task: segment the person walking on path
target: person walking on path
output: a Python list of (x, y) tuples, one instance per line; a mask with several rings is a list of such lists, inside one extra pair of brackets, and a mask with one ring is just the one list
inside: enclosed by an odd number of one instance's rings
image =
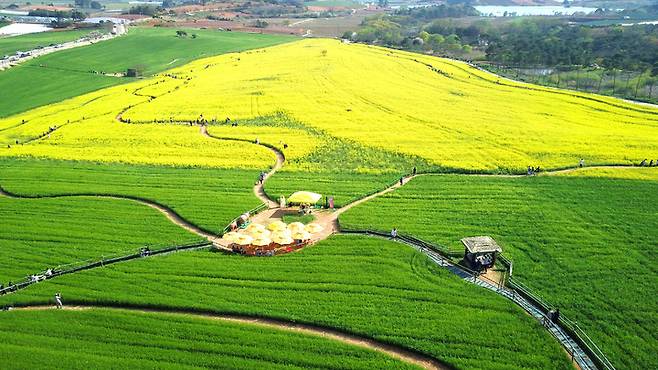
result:
[(403, 184), (404, 177), (401, 177), (399, 181), (400, 186), (404, 185)]
[(413, 175), (415, 176), (417, 172), (417, 168), (414, 166), (412, 170), (412, 175)]
[(62, 309), (63, 307), (62, 298), (61, 300), (61, 295), (59, 292), (55, 294), (55, 301), (57, 309)]
[(392, 239), (393, 239), (397, 238), (398, 232), (397, 234), (397, 230), (398, 229), (394, 228), (392, 229), (390, 234)]
[(585, 161), (582, 157), (579, 162), (579, 166), (580, 168), (584, 167), (585, 163)]

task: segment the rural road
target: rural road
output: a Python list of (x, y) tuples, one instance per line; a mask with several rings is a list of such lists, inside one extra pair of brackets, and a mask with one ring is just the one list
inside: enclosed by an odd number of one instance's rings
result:
[(85, 38), (63, 43), (56, 46), (49, 46), (39, 49), (35, 49), (22, 52), (27, 55), (21, 56), (14, 55), (5, 60), (0, 60), (0, 71), (5, 70), (27, 61), (38, 57), (56, 52), (94, 44), (98, 42), (109, 40), (122, 35), (127, 32), (125, 25), (119, 23), (116, 27), (116, 34), (109, 33), (97, 38), (87, 39)]

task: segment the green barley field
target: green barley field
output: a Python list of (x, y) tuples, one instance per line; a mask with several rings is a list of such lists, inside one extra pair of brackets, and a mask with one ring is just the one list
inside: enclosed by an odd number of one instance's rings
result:
[(5, 359), (12, 358), (11, 363), (5, 363), (2, 368), (13, 369), (57, 367), (64, 363), (71, 369), (108, 368), (224, 368), (315, 369), (385, 369), (390, 368), (411, 369), (415, 367), (386, 355), (317, 336), (273, 329), (251, 324), (247, 325), (181, 314), (139, 313), (122, 310), (94, 309), (81, 311), (46, 311), (8, 312), (0, 321), (0, 334), (3, 338), (3, 345), (0, 351)]
[(658, 236), (658, 182), (626, 179), (545, 176), (522, 178), (497, 178), (442, 175), (415, 178), (406, 186), (347, 212), (340, 219), (342, 227), (387, 231), (396, 226), (402, 233), (416, 236), (458, 251), (463, 249), (459, 240), (467, 236), (491, 235), (503, 246), (504, 254), (514, 260), (514, 275), (579, 323), (617, 362), (633, 368), (638, 363), (658, 365), (652, 353), (657, 349), (656, 334), (658, 326), (654, 293), (658, 287), (654, 251), (651, 247)]
[(500, 296), (467, 283), (432, 263), (425, 257), (407, 246), (383, 240), (364, 237), (339, 235), (297, 253), (275, 258), (247, 258), (203, 251), (183, 253), (119, 264), (57, 278), (1, 299), (0, 304), (49, 304), (52, 291), (65, 291), (68, 304), (152, 307), (262, 316), (332, 327), (426, 353), (456, 367), (472, 369), (515, 368), (571, 368), (567, 356), (547, 332), (521, 309)]

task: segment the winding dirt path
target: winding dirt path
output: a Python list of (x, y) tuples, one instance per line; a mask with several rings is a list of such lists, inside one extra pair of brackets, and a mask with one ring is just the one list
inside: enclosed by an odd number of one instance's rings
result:
[(203, 230), (190, 222), (186, 220), (170, 208), (147, 199), (129, 196), (109, 194), (68, 194), (54, 195), (32, 196), (19, 195), (14, 193), (9, 192), (0, 186), (0, 196), (16, 199), (32, 199), (55, 198), (87, 197), (126, 200), (145, 205), (158, 211), (173, 223), (197, 235), (212, 241), (219, 239), (218, 235)]
[(254, 195), (267, 205), (269, 209), (276, 208), (280, 205), (268, 197), (264, 190), (264, 183), (276, 172), (283, 167), (285, 160), (285, 156), (281, 150), (271, 145), (259, 143), (244, 139), (225, 137), (220, 137), (210, 134), (207, 130), (207, 125), (201, 125), (200, 130), (201, 134), (206, 137), (217, 140), (234, 141), (244, 142), (265, 147), (274, 153), (276, 161), (273, 167), (266, 173), (262, 182), (256, 182), (253, 188)]
[[(280, 319), (227, 314), (205, 313), (193, 313), (180, 310), (150, 308), (146, 307), (129, 308), (99, 305), (77, 305), (75, 306), (64, 306), (64, 310), (88, 310), (99, 308), (128, 312), (151, 313), (164, 313), (212, 320), (216, 320), (270, 328), (291, 332), (295, 332), (333, 340), (385, 354), (396, 359), (427, 369), (450, 369), (450, 367), (429, 356), (408, 350), (402, 347), (380, 342), (373, 339), (352, 334), (329, 328), (307, 324), (295, 323)], [(52, 306), (37, 306), (17, 307), (13, 310), (37, 311), (50, 310), (57, 310)]]

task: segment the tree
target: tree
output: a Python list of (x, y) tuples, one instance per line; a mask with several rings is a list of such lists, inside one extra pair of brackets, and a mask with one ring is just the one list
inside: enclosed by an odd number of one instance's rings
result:
[(90, 6), (92, 9), (99, 10), (103, 8), (102, 4), (100, 2), (96, 1), (91, 1)]
[(75, 0), (74, 3), (76, 7), (83, 8), (90, 8), (91, 6), (91, 0)]
[(187, 32), (182, 30), (177, 30), (176, 33), (177, 37), (185, 37), (187, 36)]
[(71, 11), (71, 18), (75, 20), (76, 21), (81, 21), (85, 19), (86, 18), (86, 14), (85, 13), (74, 9), (74, 10)]

